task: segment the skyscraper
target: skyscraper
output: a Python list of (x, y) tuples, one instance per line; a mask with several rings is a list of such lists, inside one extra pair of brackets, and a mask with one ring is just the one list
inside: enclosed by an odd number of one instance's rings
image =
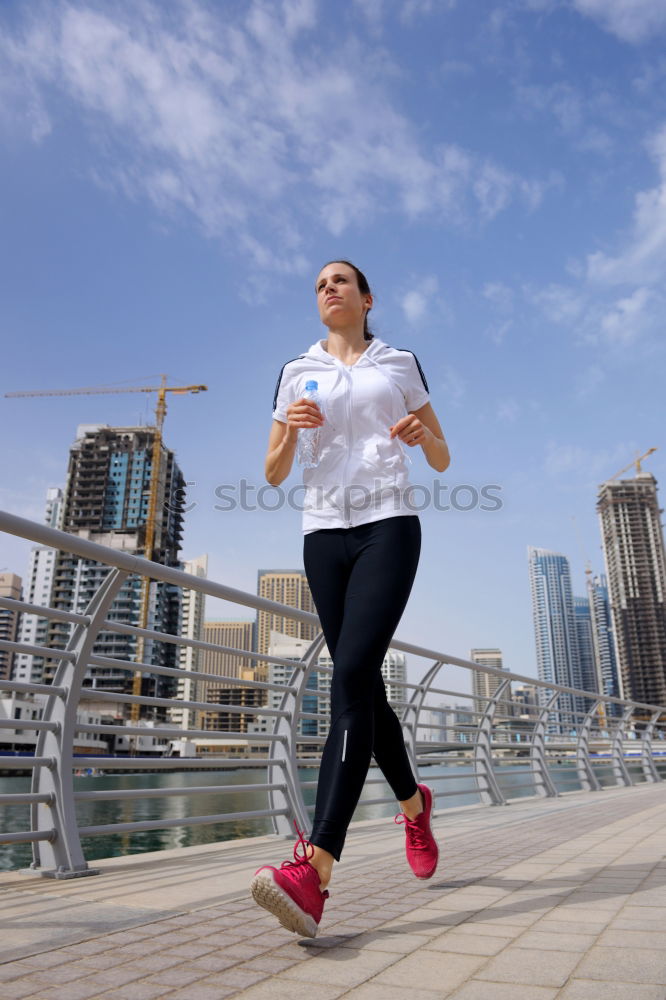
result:
[[(132, 554), (144, 554), (152, 468), (152, 453), (155, 431), (152, 427), (110, 427), (106, 425), (81, 425), (70, 451), (67, 481), (63, 498), (61, 525), (62, 530)], [(153, 553), (154, 561), (179, 568), (178, 556), (182, 529), (184, 497), (184, 480), (173, 453), (162, 444)], [(108, 573), (106, 566), (60, 551), (55, 558), (52, 605), (63, 610), (82, 612)], [(179, 633), (180, 591), (171, 585), (158, 582), (151, 584), (148, 627), (174, 634)], [(124, 583), (110, 611), (108, 619), (135, 626), (140, 622), (141, 580), (132, 574)], [(132, 692), (133, 672), (92, 663), (86, 674), (86, 685), (101, 691)], [(110, 631), (101, 631), (92, 655), (134, 660), (137, 641), (133, 635)], [(178, 650), (172, 643), (145, 642), (142, 661), (172, 668), (178, 663)], [(143, 673), (141, 694), (165, 697), (173, 695), (175, 688), (173, 678)], [(103, 716), (126, 716), (128, 707), (102, 700), (88, 704)], [(64, 647), (70, 627), (53, 622), (47, 630), (51, 646)], [(142, 710), (142, 715), (158, 719), (164, 716), (163, 710)], [(43, 679), (53, 677), (54, 661), (46, 661)]]
[[(565, 556), (554, 552), (529, 546), (528, 559), (536, 648), (538, 678), (546, 683), (572, 687), (581, 687), (580, 664), (569, 564)], [(571, 695), (561, 694), (557, 703), (557, 711), (551, 715), (551, 723), (562, 732), (567, 733), (574, 727), (577, 721), (574, 714), (578, 709)], [(539, 688), (539, 704), (544, 705), (551, 693), (548, 689)]]
[[(180, 634), (183, 638), (200, 641), (204, 640), (205, 593), (191, 589), (182, 589), (182, 609)], [(179, 669), (191, 672), (201, 672), (202, 649), (192, 646), (179, 646)], [(169, 710), (170, 721), (184, 728), (199, 728), (199, 711), (180, 706)], [(177, 698), (182, 701), (199, 701), (199, 683), (192, 677), (180, 678), (177, 683)], [(191, 560), (186, 561), (183, 568), (186, 573), (202, 578), (206, 577), (208, 569), (208, 558), (206, 554)]]
[[(589, 599), (585, 596), (573, 596), (573, 606), (579, 669), (578, 681), (576, 685), (592, 692), (599, 691), (597, 671), (595, 661), (595, 653), (593, 635), (593, 624)], [(574, 697), (577, 711), (585, 713), (591, 708), (593, 703), (590, 699)]]
[(663, 705), (666, 701), (666, 562), (656, 480), (649, 472), (641, 471), (633, 479), (609, 480), (600, 486), (597, 509), (599, 515), (622, 691), (623, 696), (637, 701)]
[[(303, 610), (316, 613), (315, 607), (305, 573), (301, 570), (259, 570), (257, 596)], [(271, 639), (271, 630), (287, 636), (311, 640), (318, 634), (319, 628), (316, 623), (310, 624), (286, 617), (259, 610), (257, 616), (256, 651), (267, 655)], [(266, 667), (259, 660), (257, 664), (258, 680), (265, 680), (267, 676)]]
[[(199, 682), (197, 700), (228, 705), (250, 706), (264, 704), (266, 693), (241, 682), (255, 680), (254, 661), (237, 653), (203, 649), (200, 661), (200, 668), (202, 672), (228, 678), (238, 678), (238, 684), (227, 680)], [(250, 620), (233, 619), (205, 622), (203, 637), (207, 643), (250, 652), (253, 648), (255, 622)], [(219, 712), (209, 709), (202, 714), (202, 728), (239, 732), (247, 732), (248, 717), (243, 714), (226, 712), (221, 708)]]
[[(10, 642), (17, 641), (19, 622), (19, 611), (0, 607), (0, 638)], [(22, 580), (18, 575), (8, 572), (0, 572), (0, 597), (16, 600), (21, 600)], [(13, 658), (15, 654), (7, 650), (0, 649), (0, 679), (7, 679), (11, 678)]]
[[(36, 546), (31, 549), (26, 598), (27, 603), (46, 606), (50, 604), (52, 593), (56, 553), (53, 549), (43, 546)], [(19, 642), (30, 645), (46, 645), (48, 630), (48, 620), (32, 613), (24, 613), (21, 617), (19, 633)], [(23, 682), (42, 683), (44, 670), (44, 659), (27, 653), (19, 653), (14, 657), (13, 672), (13, 679)], [(63, 492), (59, 487), (52, 487), (47, 490), (44, 521), (47, 525), (57, 529), (61, 528), (62, 516)]]
[[(615, 642), (612, 624), (608, 590), (605, 573), (592, 577), (588, 575), (587, 587), (592, 625), (592, 636), (594, 647), (595, 670), (597, 677), (596, 689), (603, 694), (613, 697), (621, 697), (620, 693)], [(611, 706), (610, 713), (615, 715), (621, 712), (620, 706)]]
[[(502, 676), (472, 671), (472, 690), (475, 700), (474, 705), (475, 711), (484, 712), (487, 706), (489, 699), (493, 697), (502, 682)], [(494, 648), (482, 649), (470, 649), (469, 659), (482, 665), (500, 669), (504, 669), (501, 650)], [(500, 705), (496, 715), (507, 715), (507, 705)], [(511, 701), (510, 686), (503, 696), (503, 701)]]

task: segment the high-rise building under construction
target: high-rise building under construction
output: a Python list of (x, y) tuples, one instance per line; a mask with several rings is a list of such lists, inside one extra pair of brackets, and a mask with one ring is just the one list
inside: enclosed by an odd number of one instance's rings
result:
[(644, 703), (663, 705), (666, 701), (666, 564), (656, 480), (649, 472), (641, 471), (632, 479), (610, 479), (600, 486), (597, 507), (600, 521), (618, 662), (622, 696)]
[[(61, 517), (61, 530), (133, 554), (144, 555), (152, 470), (152, 454), (155, 431), (152, 427), (110, 427), (106, 425), (81, 425), (71, 449)], [(185, 483), (173, 453), (162, 444), (152, 560), (177, 568), (182, 529)], [(52, 606), (61, 610), (82, 613), (107, 574), (108, 567), (63, 551), (57, 553), (53, 575)], [(133, 672), (94, 662), (98, 656), (134, 661), (138, 639), (132, 634), (102, 630), (95, 645), (85, 684), (103, 692), (132, 693)], [(174, 634), (179, 631), (181, 597), (177, 587), (158, 582), (151, 584), (147, 627)], [(123, 585), (109, 613), (109, 619), (130, 626), (138, 626), (141, 600), (141, 578), (131, 574)], [(145, 641), (142, 662), (160, 666), (177, 667), (177, 649), (173, 644)], [(163, 697), (174, 693), (173, 679), (144, 672), (141, 694)], [(61, 647), (67, 642), (68, 627), (55, 622), (49, 628), (50, 645)], [(103, 714), (124, 714), (126, 710), (102, 697), (96, 709)], [(45, 664), (44, 680), (53, 676), (55, 660)]]

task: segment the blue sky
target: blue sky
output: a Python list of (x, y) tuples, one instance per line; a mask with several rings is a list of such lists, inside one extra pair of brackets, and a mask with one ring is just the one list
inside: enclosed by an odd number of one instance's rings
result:
[[(191, 486), (183, 556), (209, 552), (211, 577), (254, 592), (258, 568), (301, 566), (302, 540), (299, 511), (216, 511), (215, 487), (245, 480), (261, 487), (275, 381), (282, 364), (325, 334), (315, 311), (314, 277), (324, 261), (349, 256), (367, 273), (375, 294), (374, 330), (385, 341), (418, 354), (453, 461), (441, 477), (416, 453), (411, 478), (425, 486), (499, 485), (501, 510), (422, 511), (423, 547), (418, 575), (398, 635), (465, 658), (472, 646), (500, 646), (511, 670), (536, 674), (527, 567), (528, 544), (569, 555), (576, 593), (584, 592), (584, 560), (604, 570), (595, 505), (598, 484), (652, 446), (660, 448), (645, 465), (663, 483), (664, 277), (666, 262), (666, 8), (661, 0), (298, 0), (247, 2), (18, 3), (0, 5), (0, 284), (0, 322), (4, 346), (0, 391), (157, 383), (165, 371), (173, 384), (208, 383), (206, 395), (171, 398), (165, 433)], [(0, 400), (3, 421), (0, 507), (40, 520), (47, 486), (63, 484), (69, 447), (79, 422), (149, 423), (153, 396), (111, 396)], [(0, 564), (22, 575), (27, 571), (27, 544), (3, 539)]]

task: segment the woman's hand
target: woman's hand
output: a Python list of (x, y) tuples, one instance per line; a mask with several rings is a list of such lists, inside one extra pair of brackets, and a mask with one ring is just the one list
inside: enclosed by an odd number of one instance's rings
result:
[(428, 436), (431, 432), (414, 413), (409, 413), (390, 428), (390, 438), (392, 439), (397, 436), (406, 444), (412, 447), (418, 444), (424, 445)]
[(320, 407), (312, 400), (301, 398), (288, 406), (286, 412), (288, 433), (289, 437), (296, 437), (299, 430), (303, 428), (314, 428), (322, 425), (324, 421)]
[(444, 472), (450, 463), (450, 456), (447, 445), (442, 429), (429, 401), (415, 412), (410, 412), (389, 429), (391, 439), (397, 436), (405, 443), (411, 447), (418, 444), (422, 446), (428, 464), (439, 472)]

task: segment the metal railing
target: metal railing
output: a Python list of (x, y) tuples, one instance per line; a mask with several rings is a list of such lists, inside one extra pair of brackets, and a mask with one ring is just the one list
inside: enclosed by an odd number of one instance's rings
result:
[[(298, 769), (317, 764), (325, 736), (305, 731), (304, 722), (314, 723), (324, 733), (327, 720), (326, 679), (332, 668), (318, 661), (325, 641), (320, 631), (299, 660), (226, 647), (112, 620), (113, 602), (130, 574), (319, 627), (317, 616), (0, 511), (0, 530), (104, 566), (106, 574), (83, 614), (0, 597), (0, 607), (70, 626), (66, 647), (0, 640), (0, 648), (57, 662), (52, 684), (0, 679), (0, 691), (41, 698), (44, 706), (40, 719), (0, 719), (0, 734), (17, 729), (36, 732), (35, 756), (0, 755), (0, 769), (32, 771), (31, 792), (0, 794), (0, 806), (30, 806), (30, 830), (0, 833), (0, 844), (32, 843), (32, 871), (62, 879), (97, 874), (84, 858), (81, 837), (270, 818), (276, 834), (291, 835), (294, 820), (306, 831), (311, 824), (303, 790), (315, 788), (316, 780), (303, 780)], [(434, 781), (437, 803), (463, 799), (500, 806), (518, 795), (554, 796), (570, 790), (598, 791), (606, 784), (626, 785), (659, 781), (666, 764), (666, 707), (641, 704), (540, 681), (394, 638), (391, 647), (427, 664), (418, 683), (388, 681), (404, 695), (392, 702), (401, 719), (407, 750), (419, 781), (424, 768), (445, 765)], [(146, 726), (84, 721), (78, 715), (89, 701), (130, 708), (133, 702), (160, 714), (179, 709), (252, 718), (260, 731), (214, 730), (165, 724), (152, 731), (163, 738), (226, 742), (226, 752), (195, 757), (141, 757), (116, 754), (76, 756), (73, 748), (83, 740), (146, 737)], [(98, 655), (94, 646), (101, 631), (194, 649), (231, 653), (250, 662), (286, 667), (291, 675), (285, 683), (243, 679)], [(211, 793), (265, 793), (265, 808), (83, 826), (77, 818), (77, 802), (114, 799), (130, 803), (157, 797), (194, 796)], [(205, 683), (239, 685), (275, 699), (277, 704), (239, 705), (101, 691), (85, 685), (90, 666)], [(266, 769), (266, 782), (153, 788), (75, 790), (75, 769), (100, 766), (112, 772)], [(438, 685), (450, 666), (495, 678), (489, 698)], [(539, 693), (538, 702), (518, 709), (511, 697), (511, 682), (532, 685)], [(303, 697), (315, 698), (318, 711), (303, 711)], [(389, 795), (364, 800), (364, 805), (390, 803)], [(366, 785), (384, 783), (372, 767)], [(314, 671), (318, 674), (322, 689), (307, 687)]]

